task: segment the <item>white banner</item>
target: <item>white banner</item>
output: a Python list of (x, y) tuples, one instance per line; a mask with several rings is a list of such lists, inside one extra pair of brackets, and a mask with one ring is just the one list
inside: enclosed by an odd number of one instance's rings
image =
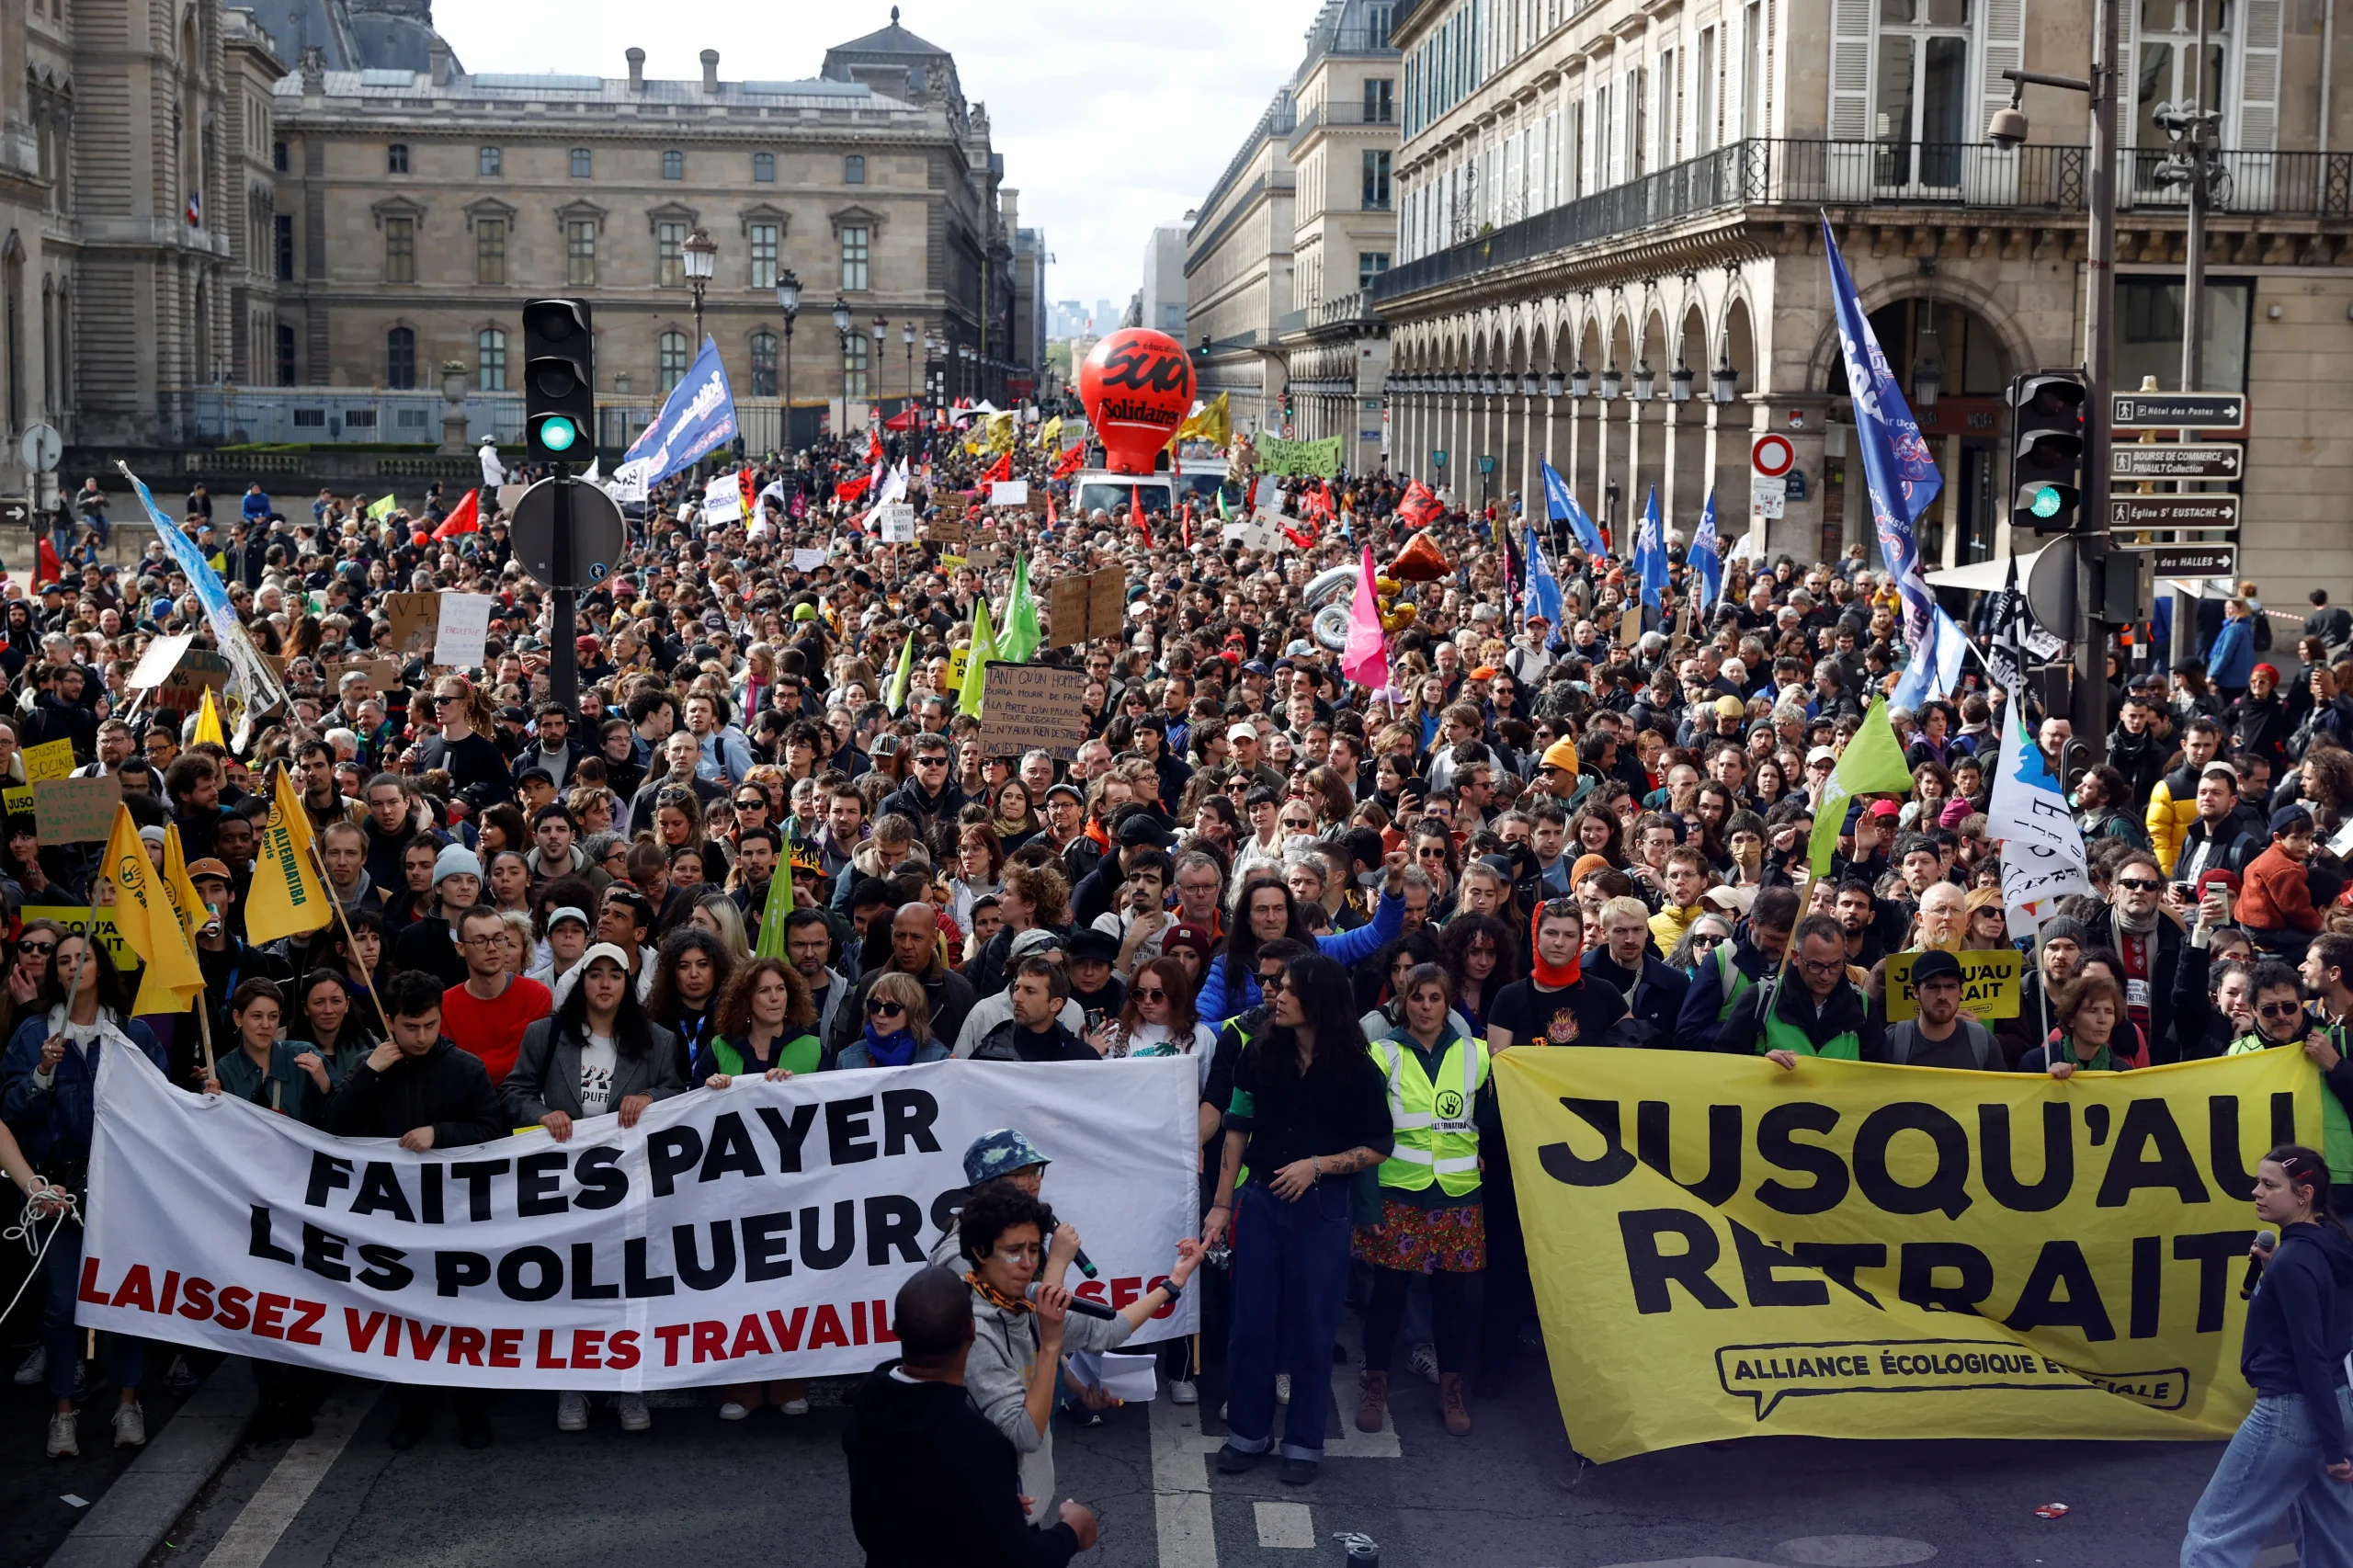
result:
[[(927, 1255), (963, 1186), (962, 1152), (986, 1131), (1018, 1128), (1049, 1159), (1043, 1199), (1079, 1231), (1100, 1276), (1078, 1293), (1124, 1307), (1167, 1272), (1178, 1237), (1196, 1233), (1196, 1062), (1176, 1058), (1036, 1064), (943, 1063), (810, 1075), (773, 1084), (754, 1078), (657, 1103), (627, 1132), (611, 1115), (575, 1123), (572, 1141), (558, 1145), (543, 1129), (467, 1149), (410, 1153), (390, 1140), (340, 1140), (244, 1101), (175, 1089), (138, 1052), (107, 1051), (101, 1063), (77, 1322), (85, 1326), (402, 1382), (532, 1389), (637, 1390), (861, 1373), (897, 1355), (888, 1322), (894, 1293)], [(1193, 1332), (1199, 1300), (1191, 1294), (1133, 1336), (1138, 1344)]]

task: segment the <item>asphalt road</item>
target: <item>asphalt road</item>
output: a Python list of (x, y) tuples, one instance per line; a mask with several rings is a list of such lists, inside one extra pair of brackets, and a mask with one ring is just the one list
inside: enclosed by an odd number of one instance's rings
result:
[[(1217, 1378), (1204, 1377), (1202, 1406), (1123, 1407), (1086, 1430), (1066, 1424), (1056, 1438), (1062, 1492), (1091, 1504), (1103, 1520), (1100, 1568), (1271, 1568), (1342, 1560), (1335, 1531), (1358, 1531), (1378, 1542), (1384, 1568), (1724, 1568), (1813, 1563), (1859, 1568), (1934, 1561), (1941, 1568), (2030, 1568), (2037, 1563), (2171, 1568), (2188, 1514), (2220, 1453), (2218, 1444), (1858, 1442), (1775, 1437), (1656, 1454), (1602, 1468), (1581, 1464), (1569, 1449), (1546, 1384), (1534, 1368), (1515, 1395), (1475, 1406), (1476, 1432), (1450, 1439), (1438, 1424), (1434, 1388), (1400, 1381), (1392, 1433), (1362, 1437), (1332, 1407), (1327, 1426), (1337, 1441), (1316, 1484), (1293, 1491), (1264, 1471), (1235, 1479), (1215, 1476)], [(568, 1568), (621, 1568), (660, 1559), (698, 1568), (860, 1562), (848, 1526), (838, 1407), (788, 1420), (768, 1410), (740, 1425), (718, 1422), (715, 1400), (694, 1392), (658, 1397), (651, 1433), (626, 1436), (603, 1406), (582, 1436), (553, 1430), (553, 1395), (508, 1395), (495, 1404), (496, 1446), (479, 1454), (460, 1449), (448, 1415), (422, 1447), (397, 1456), (385, 1446), (394, 1402), (368, 1384), (340, 1387), (310, 1440), (243, 1449), (150, 1562), (216, 1568), (449, 1568), (561, 1562)], [(2294, 1563), (2292, 1547), (2266, 1552), (2261, 1568)], [(2070, 1506), (2065, 1517), (2045, 1521), (2033, 1509), (2054, 1501)]]

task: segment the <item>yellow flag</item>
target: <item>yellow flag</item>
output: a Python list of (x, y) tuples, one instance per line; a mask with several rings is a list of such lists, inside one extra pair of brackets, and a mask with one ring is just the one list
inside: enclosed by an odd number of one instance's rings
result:
[(1168, 446), (1172, 452), (1179, 443), (1188, 440), (1200, 440), (1221, 449), (1231, 444), (1231, 417), (1227, 392), (1221, 392), (1217, 398), (1190, 414), (1171, 437)]
[(1056, 450), (1059, 447), (1059, 438), (1063, 426), (1063, 420), (1059, 415), (1042, 423), (1037, 433), (1036, 444), (1039, 448), (1049, 450)]
[(204, 689), (202, 703), (193, 738), (196, 743), (210, 742), (226, 747), (227, 742), (210, 687)]
[(311, 825), (286, 768), (278, 767), (268, 818), (258, 845), (245, 919), (247, 941), (257, 946), (284, 937), (318, 930), (332, 919), (329, 897), (313, 856)]
[[(162, 878), (157, 877), (128, 807), (119, 807), (103, 863), (103, 873), (118, 891), (114, 911), (118, 933), (146, 965), (140, 998), (163, 1004), (154, 1007), (134, 1006), (134, 1011), (176, 1011), (205, 987), (189, 933)], [(176, 829), (166, 828), (166, 869), (178, 858)], [(192, 898), (193, 889), (187, 889), (177, 896)], [(185, 867), (180, 868), (178, 881), (186, 883)]]

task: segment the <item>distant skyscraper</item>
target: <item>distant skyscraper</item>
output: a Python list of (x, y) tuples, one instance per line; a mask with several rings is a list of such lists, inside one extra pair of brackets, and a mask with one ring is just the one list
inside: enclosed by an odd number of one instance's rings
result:
[(1098, 298), (1095, 305), (1091, 329), (1097, 334), (1106, 334), (1115, 329), (1120, 314), (1108, 298)]

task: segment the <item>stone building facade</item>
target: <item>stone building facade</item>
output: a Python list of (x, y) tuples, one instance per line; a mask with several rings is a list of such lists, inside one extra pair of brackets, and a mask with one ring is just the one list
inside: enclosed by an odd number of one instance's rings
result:
[[(1197, 395), (1206, 402), (1225, 393), (1236, 432), (1279, 429), (1285, 382), (1282, 356), (1276, 339), (1276, 322), (1292, 308), (1294, 178), (1287, 142), (1296, 124), (1294, 101), (1288, 84), (1276, 94), (1199, 209), (1186, 242), (1187, 334), (1196, 351)], [(1141, 323), (1141, 292), (1130, 312)]]
[(270, 285), (255, 252), (254, 199), (268, 190), (270, 85), (283, 69), (274, 42), (248, 11), (207, 0), (169, 7), (106, 0), (14, 0), (0, 8), (0, 494), (42, 494), (19, 460), (20, 435), (30, 423), (48, 422), (73, 443), (135, 444), (172, 438), (179, 426), (176, 389), (230, 378), (241, 364)]
[[(1821, 223), (1826, 213), (1893, 369), (1914, 393), (1946, 481), (1920, 528), (1930, 562), (1983, 560), (2009, 549), (2002, 392), (2015, 372), (2082, 362), (2087, 176), (2083, 98), (2053, 89), (2029, 89), (2029, 144), (2003, 152), (1984, 141), (1988, 114), (2008, 99), (2003, 67), (2082, 75), (2089, 63), (2089, 6), (2029, 8), (2019, 0), (1598, 0), (1575, 11), (1556, 0), (1424, 0), (1400, 6), (1393, 35), (1404, 54), (1397, 261), (1371, 290), (1392, 335), (1395, 466), (1469, 495), (1540, 494), (1538, 464), (1551, 460), (1595, 513), (1624, 522), (1656, 485), (1671, 525), (1687, 537), (1711, 489), (1728, 538), (1749, 522), (1751, 440), (1767, 429), (1790, 435), (1799, 456), (1779, 518), (1762, 523), (1769, 547), (1812, 560), (1870, 537), (1828, 291)], [(2245, 390), (2253, 405), (2241, 568), (2283, 602), (2316, 580), (2342, 594), (2353, 581), (2353, 451), (2330, 389), (2353, 364), (2353, 171), (2347, 106), (2323, 99), (2337, 43), (2329, 6), (2207, 0), (2206, 97), (2219, 109), (2227, 190), (2209, 226), (2207, 390)], [(2165, 178), (2159, 106), (2196, 96), (2197, 0), (2146, 0), (2126, 6), (2115, 384), (2178, 386), (2185, 199)]]
[[(719, 247), (703, 300), (703, 331), (716, 342), (738, 398), (863, 404), (921, 388), (938, 359), (973, 353), (972, 392), (1002, 399), (1017, 373), (1015, 222), (984, 106), (966, 101), (952, 57), (897, 24), (828, 51), (814, 79), (722, 81), (717, 50), (701, 51), (699, 78), (649, 77), (644, 50), (630, 49), (625, 77), (465, 73), (441, 50), (425, 71), (331, 68), (316, 48), (277, 87), (278, 138), (284, 149), (275, 216), (282, 235), (274, 381), (283, 384), (432, 388), (453, 361), (477, 391), (520, 390), (520, 301), (538, 294), (579, 294), (593, 308), (600, 400), (619, 411), (652, 406), (687, 371), (698, 348), (686, 245), (699, 231)], [(789, 324), (777, 302), (777, 279), (789, 269), (802, 286), (798, 319)], [(850, 310), (851, 331), (838, 339), (830, 317), (837, 297)]]

